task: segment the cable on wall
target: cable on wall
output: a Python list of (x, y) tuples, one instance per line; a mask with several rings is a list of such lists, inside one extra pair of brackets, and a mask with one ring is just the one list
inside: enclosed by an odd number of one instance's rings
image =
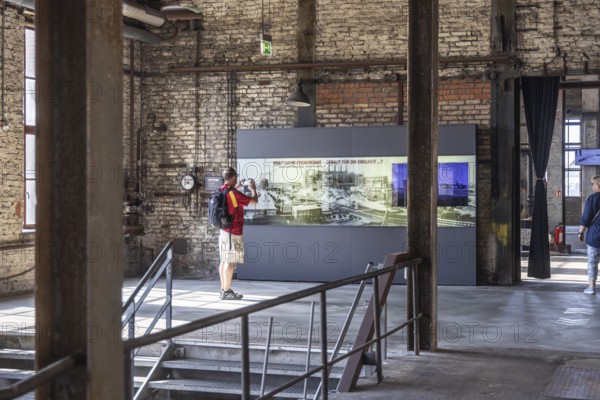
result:
[(236, 159), (235, 145), (236, 123), (236, 117), (237, 101), (236, 97), (237, 83), (237, 75), (236, 71), (231, 71), (227, 73), (227, 132), (226, 145), (228, 166), (234, 166)]
[(5, 57), (5, 24), (6, 18), (5, 14), (6, 6), (5, 1), (2, 1), (2, 14), (1, 18), (2, 22), (2, 28), (0, 40), (1, 42), (0, 57), (2, 61), (0, 76), (2, 82), (0, 90), (1, 104), (2, 102), (1, 109), (0, 122), (2, 126), (2, 130), (8, 130), (8, 122), (6, 114), (5, 103), (5, 64), (6, 66)]

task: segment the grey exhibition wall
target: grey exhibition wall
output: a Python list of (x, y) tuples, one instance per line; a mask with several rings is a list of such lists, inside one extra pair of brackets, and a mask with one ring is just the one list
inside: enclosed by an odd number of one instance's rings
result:
[[(246, 222), (244, 229), (246, 261), (237, 268), (237, 279), (327, 282), (364, 272), (368, 262), (381, 263), (387, 253), (406, 250), (406, 227), (350, 226), (286, 226), (256, 225)], [(381, 127), (304, 128), (237, 130), (237, 159), (276, 158), (402, 156), (407, 156), (407, 133), (405, 125)], [(438, 283), (442, 285), (476, 285), (476, 259), (475, 255), (476, 227), (438, 227)], [(439, 155), (476, 155), (476, 125), (444, 125), (439, 127)], [(404, 283), (401, 272), (394, 282)]]

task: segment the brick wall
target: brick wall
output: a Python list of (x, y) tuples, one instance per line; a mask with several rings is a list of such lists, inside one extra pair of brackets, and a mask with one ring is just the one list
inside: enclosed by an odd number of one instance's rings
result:
[[(144, 216), (146, 235), (135, 240), (134, 245), (149, 253), (158, 251), (166, 241), (177, 237), (187, 239), (189, 253), (176, 258), (177, 271), (192, 275), (207, 276), (216, 274), (215, 230), (206, 226), (205, 195), (184, 196), (178, 180), (193, 165), (200, 167), (199, 175), (218, 174), (228, 161), (228, 130), (238, 128), (295, 127), (297, 110), (283, 104), (300, 76), (293, 71), (227, 74), (174, 74), (168, 70), (174, 66), (287, 63), (297, 61), (297, 0), (273, 0), (266, 3), (265, 20), (273, 37), (274, 52), (272, 57), (260, 56), (258, 49), (261, 15), (260, 2), (252, 3), (229, 0), (218, 2), (193, 0), (203, 11), (202, 31), (191, 31), (188, 24), (180, 24), (179, 35), (156, 46), (137, 46), (135, 68), (152, 74), (135, 79), (133, 130), (142, 129), (145, 204), (155, 205), (155, 213)], [(517, 2), (518, 24), (518, 56), (524, 63), (524, 72), (558, 71), (567, 62), (568, 72), (600, 67), (600, 51), (597, 46), (598, 10), (594, 0), (551, 2), (521, 0)], [(315, 61), (356, 61), (407, 58), (407, 1), (350, 0), (346, 1), (320, 0), (317, 4)], [(402, 66), (315, 71), (308, 74), (317, 82), (316, 126), (349, 126), (392, 125), (406, 119), (406, 85), (402, 83), (403, 100), (398, 102), (398, 79), (405, 79), (406, 71)], [(491, 66), (447, 65), (440, 70), (439, 115), (441, 124), (477, 124), (481, 128), (478, 134), (478, 239), (492, 235), (488, 206), (491, 190), (491, 166), (483, 160), (490, 155), (490, 84), (481, 77)], [(1, 211), (3, 217), (2, 240), (6, 248), (24, 240), (31, 245), (31, 240), (21, 235), (23, 190), (21, 177), (7, 172), (21, 167), (23, 158), (22, 108), (22, 17), (16, 9), (7, 7), (7, 99), (11, 129), (1, 133), (3, 173)], [(443, 57), (466, 56), (485, 56), (490, 54), (491, 0), (475, 0), (467, 4), (441, 0), (440, 5), (439, 53)], [(128, 170), (130, 133), (128, 79), (126, 75), (123, 87), (125, 147), (124, 167)], [(19, 255), (20, 263), (11, 252), (10, 266), (25, 271), (32, 266), (31, 257)], [(168, 127), (166, 132), (154, 129), (146, 123), (149, 112)], [(152, 2), (155, 7), (181, 4), (176, 0)], [(166, 38), (173, 31), (167, 26), (155, 31)], [(228, 79), (236, 85), (231, 97), (227, 94)], [(32, 287), (32, 272), (21, 281)], [(186, 167), (173, 168), (164, 165), (182, 162)], [(126, 40), (124, 59), (128, 65), (128, 44)], [(399, 114), (398, 103), (404, 104)], [(231, 139), (235, 149), (235, 135)]]
[[(316, 110), (318, 126), (362, 126), (399, 124), (398, 108), (402, 106), (402, 122), (407, 121), (407, 90), (405, 81), (393, 82), (326, 83), (317, 85), (317, 103)], [(484, 81), (457, 79), (459, 80), (440, 80), (438, 95), (440, 124), (475, 124), (489, 127), (490, 119), (491, 89), (489, 82)], [(399, 93), (403, 94), (402, 101), (398, 101)]]
[[(293, 71), (242, 73), (235, 74), (235, 92), (233, 98), (227, 96), (227, 73), (198, 74), (169, 74), (170, 66), (282, 63), (297, 61), (296, 34), (297, 0), (272, 0), (270, 18), (265, 14), (273, 39), (274, 53), (269, 59), (258, 54), (260, 4), (231, 2), (196, 2), (203, 10), (203, 31), (193, 32), (184, 27), (176, 38), (144, 49), (144, 69), (157, 75), (143, 78), (144, 112), (152, 112), (170, 128), (164, 133), (149, 134), (147, 141), (148, 177), (145, 189), (148, 202), (156, 205), (156, 213), (145, 217), (146, 235), (142, 241), (156, 252), (168, 239), (185, 238), (188, 242), (188, 254), (176, 256), (176, 272), (196, 276), (211, 276), (217, 274), (216, 231), (206, 225), (206, 194), (186, 198), (179, 186), (179, 180), (187, 168), (197, 164), (201, 176), (211, 173), (218, 175), (227, 163), (227, 122), (232, 100), (235, 104), (230, 128), (295, 127), (297, 110), (283, 104), (300, 76)], [(317, 2), (317, 19), (315, 61), (341, 61), (379, 59), (403, 59), (406, 55), (407, 2), (390, 2), (349, 0), (342, 3), (324, 0)], [(394, 125), (406, 120), (406, 82), (402, 82), (401, 118), (398, 112), (398, 75), (405, 80), (406, 71), (402, 68), (375, 68), (312, 72), (311, 77), (316, 80), (316, 127)], [(440, 122), (444, 124), (477, 124), (489, 127), (490, 110), (489, 82), (481, 80), (481, 67), (445, 66), (442, 75), (450, 78), (442, 83), (440, 94)], [(443, 0), (440, 5), (440, 53), (444, 56), (487, 55), (489, 46), (489, 1), (474, 1), (467, 8)], [(184, 163), (186, 168), (160, 168), (160, 164)], [(478, 78), (454, 78), (466, 72)], [(172, 196), (153, 196), (170, 191)], [(175, 0), (160, 4), (179, 4)]]
[(405, 86), (403, 83), (393, 82), (359, 82), (355, 83), (333, 83), (319, 84), (317, 88), (316, 109), (316, 117), (318, 126), (327, 127), (381, 125), (393, 125), (398, 124), (398, 110), (405, 98), (399, 102), (398, 97), (399, 91), (398, 84)]
[(596, 0), (568, 0), (560, 1), (518, 0), (517, 5), (517, 22), (518, 26), (517, 45), (517, 56), (524, 62), (523, 69), (527, 71), (543, 71), (545, 67), (548, 72), (562, 72), (566, 74), (583, 73), (587, 68), (596, 70), (600, 69), (600, 49), (598, 45), (598, 32), (600, 32), (600, 9)]

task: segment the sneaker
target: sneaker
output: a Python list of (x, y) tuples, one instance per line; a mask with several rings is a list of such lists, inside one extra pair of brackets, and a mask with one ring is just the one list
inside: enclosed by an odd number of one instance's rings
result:
[(584, 294), (595, 295), (596, 293), (595, 288), (591, 288), (590, 287), (586, 288), (583, 292)]
[(230, 289), (229, 290), (221, 292), (221, 297), (220, 295), (221, 300), (241, 300), (243, 297), (243, 295), (237, 293)]

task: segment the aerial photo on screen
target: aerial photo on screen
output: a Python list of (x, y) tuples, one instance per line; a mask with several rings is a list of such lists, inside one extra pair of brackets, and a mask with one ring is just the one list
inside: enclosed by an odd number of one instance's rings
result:
[[(255, 179), (259, 203), (244, 208), (246, 224), (267, 225), (407, 226), (407, 187), (408, 173), (406, 157), (356, 157), (350, 158), (242, 159), (237, 160), (240, 179)], [(440, 156), (438, 171), (438, 226), (459, 227), (475, 226), (475, 160), (473, 156)], [(250, 194), (249, 189), (245, 186), (238, 190)]]

